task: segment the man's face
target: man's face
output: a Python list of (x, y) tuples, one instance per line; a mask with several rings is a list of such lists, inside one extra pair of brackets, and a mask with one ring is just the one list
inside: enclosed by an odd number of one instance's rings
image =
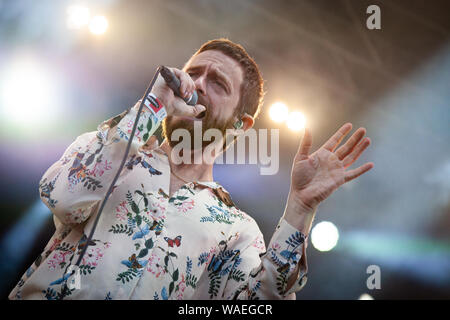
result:
[(164, 126), (164, 132), (169, 143), (172, 147), (177, 143), (170, 140), (173, 131), (178, 128), (183, 128), (188, 130), (193, 140), (193, 136), (194, 121), (202, 121), (202, 133), (211, 128), (215, 128), (220, 130), (224, 135), (226, 128), (231, 128), (237, 111), (237, 107), (240, 97), (240, 89), (243, 78), (243, 74), (242, 69), (238, 62), (219, 51), (215, 50), (208, 50), (194, 56), (188, 61), (183, 70), (189, 74), (193, 80), (198, 94), (198, 103), (206, 106), (206, 114), (202, 119), (198, 119), (189, 117), (169, 116), (165, 119)]

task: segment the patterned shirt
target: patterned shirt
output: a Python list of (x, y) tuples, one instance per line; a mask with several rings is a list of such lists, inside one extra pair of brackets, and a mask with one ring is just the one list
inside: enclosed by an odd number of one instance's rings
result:
[[(295, 292), (303, 288), (307, 278), (306, 245), (305, 235), (281, 218), (267, 248), (260, 230), (254, 219), (236, 207), (225, 189), (217, 182), (194, 182), (185, 184), (169, 197), (170, 167), (167, 155), (159, 148), (150, 149), (142, 147), (162, 122), (144, 106), (126, 163), (105, 206), (90, 244), (86, 243), (100, 205), (122, 159), (139, 108), (139, 102), (134, 107), (100, 124), (97, 131), (83, 134), (66, 150), (61, 159), (51, 166), (43, 176), (39, 186), (41, 199), (52, 211), (56, 230), (43, 252), (27, 270), (9, 296), (10, 299), (246, 299), (295, 299)], [(68, 285), (68, 268), (76, 262), (86, 244), (88, 247), (79, 267), (79, 286)], [(288, 287), (289, 279), (296, 279), (292, 286)]]

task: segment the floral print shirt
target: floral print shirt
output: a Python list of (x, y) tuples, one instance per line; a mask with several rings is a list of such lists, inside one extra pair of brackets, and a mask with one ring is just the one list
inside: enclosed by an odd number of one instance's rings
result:
[[(216, 182), (201, 182), (187, 183), (169, 197), (170, 169), (167, 155), (159, 148), (145, 148), (145, 143), (162, 122), (144, 106), (126, 164), (102, 213), (92, 240), (87, 242), (97, 211), (122, 159), (139, 107), (138, 102), (134, 107), (99, 125), (97, 132), (84, 133), (66, 150), (61, 159), (51, 166), (44, 175), (39, 186), (41, 199), (52, 211), (56, 230), (43, 252), (27, 270), (9, 296), (10, 299), (241, 299), (295, 299), (295, 292), (303, 287), (307, 279), (306, 236), (281, 218), (267, 248), (260, 230), (254, 219), (234, 205), (227, 191)], [(85, 245), (89, 245), (79, 267), (79, 288), (68, 286), (65, 276), (69, 267), (75, 263)]]

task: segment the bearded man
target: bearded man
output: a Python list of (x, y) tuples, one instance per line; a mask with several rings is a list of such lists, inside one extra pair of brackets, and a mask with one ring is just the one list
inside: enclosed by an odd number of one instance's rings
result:
[[(41, 198), (53, 213), (56, 231), (42, 253), (30, 267), (10, 294), (11, 299), (295, 299), (295, 293), (304, 286), (307, 278), (306, 248), (308, 235), (319, 204), (341, 185), (359, 176), (373, 167), (371, 162), (354, 169), (347, 169), (370, 144), (370, 139), (364, 138), (365, 128), (359, 128), (342, 146), (338, 146), (353, 126), (349, 123), (345, 124), (321, 147), (311, 155), (312, 135), (307, 128), (292, 166), (290, 190), (284, 212), (267, 247), (260, 229), (253, 218), (236, 207), (229, 194), (213, 177), (213, 163), (196, 160), (206, 146), (193, 144), (188, 158), (194, 161), (174, 161), (176, 144), (171, 138), (178, 128), (194, 134), (195, 124), (201, 122), (203, 131), (217, 128), (225, 140), (227, 134), (234, 138), (252, 128), (262, 103), (263, 81), (257, 65), (242, 47), (226, 39), (216, 39), (203, 44), (181, 70), (171, 69), (180, 80), (181, 98), (175, 95), (161, 77), (157, 79), (146, 107), (142, 111), (129, 155), (100, 218), (93, 239), (88, 239), (101, 202), (118, 169), (135, 120), (139, 104), (100, 125), (97, 131), (83, 134), (67, 149), (62, 158), (48, 169), (40, 183)], [(68, 286), (66, 275), (85, 247), (87, 251), (80, 262), (78, 286)], [(165, 139), (159, 147), (151, 144), (152, 136), (162, 122)], [(189, 98), (195, 90), (199, 97), (197, 106), (188, 106), (182, 98)]]

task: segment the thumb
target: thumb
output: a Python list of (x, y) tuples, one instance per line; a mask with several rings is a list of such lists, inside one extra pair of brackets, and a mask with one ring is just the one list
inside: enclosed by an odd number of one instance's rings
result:
[(206, 107), (200, 104), (197, 104), (193, 107), (194, 111), (194, 115), (197, 116), (201, 113), (205, 111), (206, 111)]
[(309, 154), (312, 146), (312, 137), (311, 132), (306, 126), (304, 129), (304, 135), (302, 139), (296, 155), (295, 158), (296, 161), (308, 159)]

